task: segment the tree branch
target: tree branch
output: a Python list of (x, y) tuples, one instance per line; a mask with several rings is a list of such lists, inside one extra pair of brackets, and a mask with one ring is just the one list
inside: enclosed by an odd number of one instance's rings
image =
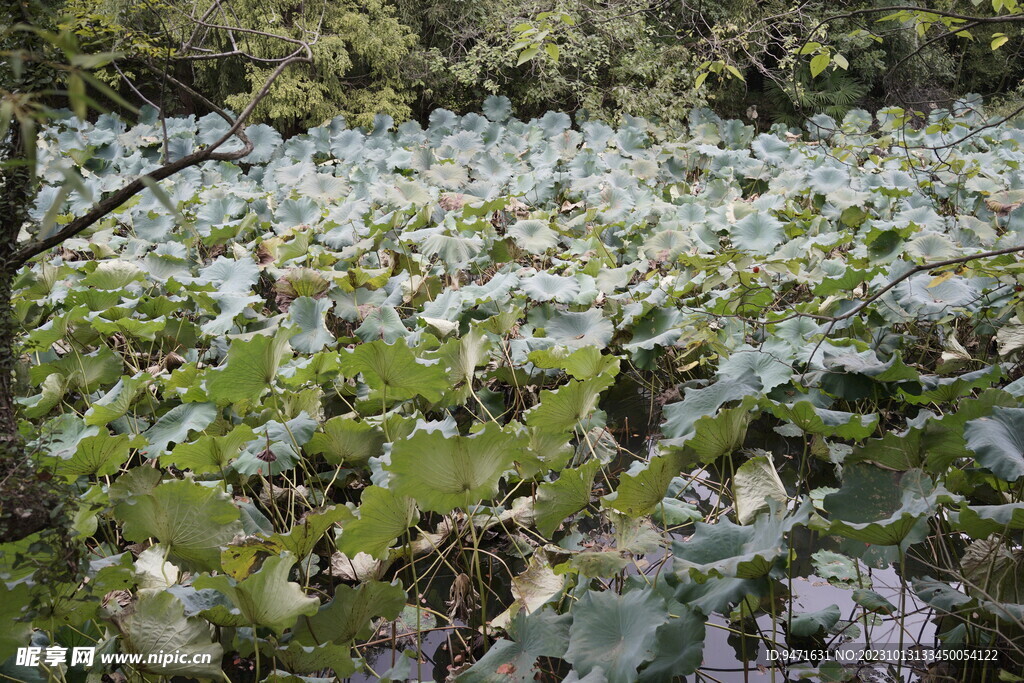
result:
[[(235, 161), (244, 157), (252, 151), (253, 145), (241, 129), (246, 121), (277, 79), (292, 63), (312, 63), (312, 53), (308, 43), (301, 43), (301, 47), (293, 52), (278, 65), (223, 136), (205, 148), (160, 167), (132, 181), (97, 203), (85, 214), (73, 220), (52, 236), (36, 242), (26, 243), (14, 252), (8, 262), (13, 269), (19, 268), (34, 257), (58, 245), (88, 228), (153, 183), (169, 177), (186, 168), (210, 161)], [(216, 150), (233, 137), (238, 137), (243, 143), (242, 149), (230, 152), (220, 152)], [(288, 42), (297, 42), (288, 38)]]

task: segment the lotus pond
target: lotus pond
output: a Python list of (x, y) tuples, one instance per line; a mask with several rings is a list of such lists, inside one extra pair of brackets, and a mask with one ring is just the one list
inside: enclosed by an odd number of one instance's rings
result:
[[(67, 485), (70, 533), (82, 551), (76, 574), (55, 569), (52, 543), (34, 539), (0, 548), (0, 619), (15, 626), (0, 637), (0, 675), (24, 681), (204, 679), (242, 681), (409, 680), (528, 681), (1024, 680), (1024, 378), (1024, 268), (1016, 248), (1024, 245), (1024, 124), (990, 121), (976, 100), (924, 117), (899, 110), (811, 118), (804, 130), (761, 129), (696, 110), (683, 132), (631, 118), (618, 128), (553, 112), (528, 122), (512, 118), (508, 100), (493, 96), (478, 115), (436, 111), (427, 128), (379, 117), (373, 130), (350, 130), (341, 119), (287, 140), (263, 124), (247, 128), (255, 150), (239, 163), (209, 163), (174, 176), (22, 271), (14, 303), (21, 326), (23, 429), (39, 468)], [(92, 124), (69, 118), (49, 131), (39, 157), (45, 186), (35, 213), (45, 233), (129, 178), (217, 139), (226, 127), (216, 116), (160, 120), (149, 110), (133, 125), (107, 115)], [(906, 650), (916, 646), (995, 650), (993, 662), (772, 660), (771, 652), (873, 646)], [(24, 667), (13, 654), (30, 643), (115, 653), (211, 655), (209, 663)]]

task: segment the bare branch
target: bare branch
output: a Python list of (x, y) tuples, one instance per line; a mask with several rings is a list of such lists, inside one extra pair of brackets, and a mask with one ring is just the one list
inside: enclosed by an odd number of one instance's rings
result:
[[(226, 133), (210, 145), (201, 150), (164, 165), (141, 177), (137, 178), (97, 203), (85, 214), (73, 220), (52, 236), (36, 242), (27, 243), (13, 253), (8, 262), (12, 268), (18, 268), (32, 258), (76, 235), (91, 226), (128, 200), (142, 191), (151, 183), (165, 179), (186, 168), (210, 161), (233, 161), (243, 158), (252, 151), (253, 145), (242, 130), (246, 121), (280, 75), (291, 65), (297, 63), (311, 63), (313, 54), (307, 43), (288, 39), (292, 43), (298, 42), (301, 46), (277, 66), (240, 114), (236, 117)], [(237, 137), (244, 143), (241, 149), (229, 152), (217, 152), (219, 148), (233, 137)], [(222, 110), (220, 115), (231, 121)]]

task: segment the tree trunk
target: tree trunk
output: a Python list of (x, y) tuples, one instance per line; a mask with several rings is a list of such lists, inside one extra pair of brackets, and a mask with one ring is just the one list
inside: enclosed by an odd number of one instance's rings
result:
[[(13, 315), (11, 297), (17, 265), (12, 262), (21, 229), (29, 219), (29, 212), (36, 196), (36, 183), (30, 168), (24, 163), (27, 146), (35, 144), (35, 138), (25, 140), (19, 122), (14, 120), (6, 139), (0, 141), (0, 543), (16, 541), (51, 526), (65, 496), (55, 482), (45, 473), (38, 472), (19, 432), (17, 406), (15, 402), (15, 370), (19, 360), (16, 345), (18, 325)], [(0, 80), (1, 85), (13, 92), (22, 91), (33, 84), (23, 82), (40, 76), (49, 67), (25, 68), (22, 82), (7, 82), (7, 78)], [(29, 52), (40, 50), (39, 40), (34, 32), (16, 32), (18, 44), (11, 46)], [(24, 7), (10, 7), (7, 12), (0, 12), (0, 16), (18, 21), (26, 19), (17, 10), (26, 11)]]

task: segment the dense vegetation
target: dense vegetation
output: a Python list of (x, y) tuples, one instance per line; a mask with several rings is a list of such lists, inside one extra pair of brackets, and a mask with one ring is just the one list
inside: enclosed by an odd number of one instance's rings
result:
[[(476, 115), (434, 111), (427, 128), (379, 117), (372, 129), (350, 129), (341, 119), (287, 140), (262, 123), (246, 129), (254, 151), (237, 163), (211, 162), (168, 179), (21, 272), (13, 305), (23, 331), (22, 426), (40, 468), (74, 489), (72, 534), (87, 548), (87, 576), (63, 579), (46, 548), (30, 539), (3, 549), (2, 619), (19, 625), (0, 639), (3, 657), (24, 643), (96, 644), (102, 652), (210, 652), (214, 664), (124, 668), (124, 674), (294, 681), (364, 672), (393, 679), (526, 680), (666, 680), (700, 671), (707, 632), (723, 628), (773, 644), (863, 639), (880, 624), (905, 622), (916, 598), (935, 617), (941, 642), (992, 644), (1002, 652), (997, 669), (1020, 672), (1024, 591), (1020, 578), (1024, 483), (1021, 268), (1016, 254), (1024, 227), (1024, 128), (988, 125), (977, 100), (934, 113), (920, 130), (906, 130), (901, 110), (814, 117), (804, 139), (780, 125), (767, 132), (696, 109), (683, 135), (636, 119), (618, 129), (552, 112), (526, 123), (511, 117), (508, 99), (494, 97)], [(62, 120), (47, 132), (39, 154), (45, 184), (33, 218), (67, 221), (111, 185), (161, 162), (164, 139), (172, 159), (218, 138), (226, 124), (217, 116), (160, 120), (146, 110), (140, 122)], [(813, 573), (851, 591), (856, 613), (796, 607), (793, 578)], [(2, 672), (19, 680), (86, 680), (84, 671), (17, 668), (9, 659)], [(789, 673), (843, 680), (855, 672), (835, 664), (796, 663)], [(901, 589), (889, 594), (871, 583), (874, 570), (897, 566)], [(68, 168), (81, 175), (81, 184), (64, 196)]]
[[(627, 114), (667, 123), (683, 122), (692, 106), (712, 105), (719, 114), (767, 125), (779, 120), (795, 126), (806, 116), (822, 111), (840, 119), (852, 106), (925, 109), (948, 106), (958, 95), (973, 92), (1017, 102), (1024, 68), (1021, 22), (989, 23), (992, 19), (1020, 14), (1016, 1), (969, 3), (940, 0), (933, 8), (977, 18), (975, 22), (924, 14), (902, 16), (873, 0), (790, 3), (780, 0), (711, 2), (591, 1), (482, 0), (478, 2), (383, 0), (320, 3), (295, 0), (234, 0), (213, 25), (227, 24), (297, 39), (317, 35), (314, 63), (286, 73), (257, 114), (284, 134), (298, 133), (343, 114), (352, 125), (370, 125), (376, 113), (424, 122), (437, 106), (463, 113), (476, 110), (488, 94), (508, 95), (522, 119), (557, 110), (615, 123)], [(210, 55), (177, 61), (182, 43), (195, 38), (203, 7), (190, 0), (151, 2), (65, 0), (66, 18), (58, 23), (74, 30), (90, 52), (120, 52), (124, 56), (101, 72), (129, 100), (140, 95), (171, 112), (202, 115), (208, 110), (189, 86), (216, 103), (237, 107), (258, 88), (273, 63), (240, 60), (239, 51), (267, 60), (280, 55), (280, 46), (268, 35), (250, 33), (236, 40), (213, 28), (202, 30)], [(543, 44), (554, 48), (522, 63), (521, 33), (528, 27), (544, 31)], [(152, 77), (159, 71), (170, 71), (176, 84)], [(828, 67), (823, 73), (812, 59), (821, 55)], [(231, 58), (208, 59), (219, 52)]]
[[(1024, 681), (1024, 118), (1024, 9), (1014, 0), (904, 4), (731, 0), (727, 2), (452, 0), (21, 0), (0, 5), (0, 624), (0, 680), (471, 681), (867, 680)], [(800, 656), (769, 664), (783, 650), (932, 647), (987, 660), (839, 661)], [(84, 666), (60, 655), (81, 645), (99, 652)]]

